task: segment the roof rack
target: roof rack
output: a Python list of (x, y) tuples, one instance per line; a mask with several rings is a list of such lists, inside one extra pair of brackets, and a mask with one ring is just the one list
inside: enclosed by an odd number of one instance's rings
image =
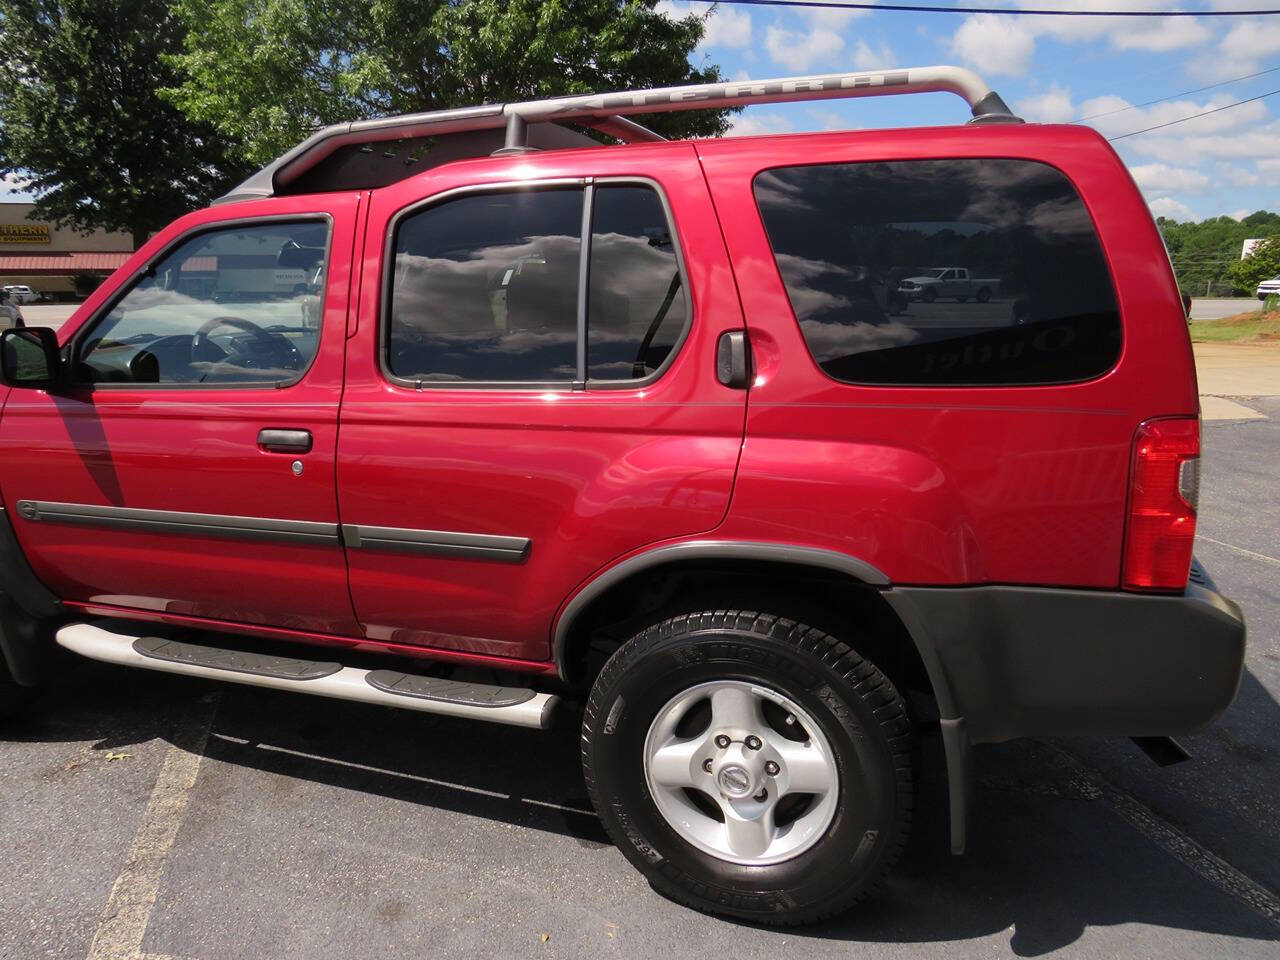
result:
[[(661, 88), (468, 107), (343, 123), (324, 128), (262, 169), (215, 202), (222, 203), (304, 191), (297, 188), (305, 184), (312, 190), (378, 186), (464, 156), (519, 152), (532, 149), (598, 145), (588, 137), (561, 129), (558, 133), (546, 127), (568, 123), (600, 131), (628, 143), (662, 141), (662, 136), (628, 119), (626, 115), (741, 106), (755, 104), (950, 91), (968, 103), (974, 122), (1019, 122), (1001, 98), (974, 72), (954, 66), (932, 66), (869, 72), (845, 73)], [(400, 172), (365, 173), (368, 182), (350, 183), (353, 166), (366, 159), (374, 143), (409, 141), (420, 145), (451, 134), (473, 134), (434, 161), (429, 155), (424, 163), (388, 150), (381, 157), (397, 161)], [(334, 157), (347, 181), (338, 184), (333, 176), (315, 176), (316, 169)]]

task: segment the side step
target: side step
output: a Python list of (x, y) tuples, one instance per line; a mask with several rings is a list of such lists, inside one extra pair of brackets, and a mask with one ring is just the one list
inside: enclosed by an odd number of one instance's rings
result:
[(57, 644), (85, 657), (109, 663), (289, 691), (537, 729), (548, 729), (559, 701), (556, 696), (522, 688), (511, 688), (399, 673), (383, 669), (368, 671), (333, 662), (313, 661), (228, 650), (154, 637), (140, 637), (114, 632), (93, 624), (74, 623), (57, 630)]

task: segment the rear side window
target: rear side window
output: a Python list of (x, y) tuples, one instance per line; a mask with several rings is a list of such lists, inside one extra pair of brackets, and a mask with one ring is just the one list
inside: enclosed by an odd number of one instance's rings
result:
[(1007, 159), (950, 159), (780, 168), (764, 172), (755, 180), (755, 195), (783, 282), (810, 352), (828, 376), (848, 383), (928, 386), (1053, 384), (1086, 380), (1110, 370), (1120, 354), (1121, 328), (1115, 293), (1094, 226), (1078, 194), (1063, 174), (1042, 163)]
[(594, 185), (486, 192), (448, 199), (408, 213), (396, 228), (392, 250), (394, 258), (387, 316), (386, 365), (392, 376), (419, 383), (531, 386), (608, 385), (642, 381), (662, 370), (687, 329), (689, 313), (682, 272), (668, 216), (660, 195), (648, 184), (603, 181)]
[(431, 206), (406, 218), (397, 229), (387, 365), (394, 376), (423, 381), (533, 382), (572, 381), (576, 370), (577, 336), (576, 306), (581, 242), (583, 193), (576, 189), (476, 194)]

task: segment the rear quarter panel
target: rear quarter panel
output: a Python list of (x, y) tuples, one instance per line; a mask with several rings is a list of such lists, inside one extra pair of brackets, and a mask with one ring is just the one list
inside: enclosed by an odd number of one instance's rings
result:
[[(1109, 145), (1093, 131), (1075, 127), (993, 126), (862, 132), (700, 142), (698, 148), (733, 261), (756, 365), (748, 408), (747, 436), (729, 516), (721, 534), (752, 539), (782, 539), (847, 552), (877, 567), (896, 583), (961, 584), (991, 582), (1114, 588), (1119, 581), (1130, 448), (1137, 424), (1152, 416), (1197, 415), (1198, 403), (1193, 359), (1178, 290), (1156, 226), (1129, 173)], [(1026, 158), (1058, 168), (1075, 185), (1094, 221), (1113, 279), (1124, 328), (1120, 359), (1108, 373), (1084, 384), (1027, 387), (909, 387), (848, 385), (831, 379), (812, 361), (787, 297), (753, 196), (753, 180), (761, 170), (790, 165), (939, 158)]]

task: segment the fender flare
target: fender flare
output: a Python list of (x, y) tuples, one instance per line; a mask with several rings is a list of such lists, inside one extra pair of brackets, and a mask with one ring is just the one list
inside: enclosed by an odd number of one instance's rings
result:
[(871, 586), (888, 587), (890, 579), (875, 566), (850, 555), (826, 549), (765, 542), (712, 540), (693, 540), (650, 549), (610, 567), (590, 580), (569, 600), (556, 622), (552, 647), (553, 658), (561, 678), (566, 680), (565, 652), (569, 634), (578, 615), (598, 597), (616, 584), (647, 569), (672, 562), (703, 560), (750, 560), (780, 562), (832, 570), (843, 573)]

